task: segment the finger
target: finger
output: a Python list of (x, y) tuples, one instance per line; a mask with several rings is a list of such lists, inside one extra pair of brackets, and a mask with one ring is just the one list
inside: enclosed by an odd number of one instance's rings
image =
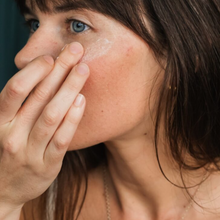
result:
[(12, 120), (15, 116), (20, 108), (22, 104), (33, 88), (49, 74), (53, 67), (54, 61), (52, 57), (48, 56), (43, 56), (38, 58), (37, 58), (30, 63), (22, 70), (18, 72), (15, 76), (10, 79), (4, 88), (0, 95), (0, 124), (4, 124)]
[[(75, 42), (66, 46), (65, 50), (62, 50), (61, 54), (59, 55), (59, 59), (56, 60), (54, 68), (50, 75), (49, 75), (34, 89), (25, 103), (22, 107), (21, 111), (18, 117), (18, 124), (22, 123), (24, 126), (23, 129), (30, 131), (46, 105), (52, 99), (54, 95), (60, 87), (71, 70), (78, 62), (83, 54), (83, 48), (81, 44)], [(26, 127), (24, 124), (26, 122)]]
[(87, 79), (89, 75), (89, 67), (85, 64), (79, 64), (78, 66), (74, 67), (70, 74), (69, 74), (67, 78), (58, 92), (51, 101), (45, 108), (43, 112), (40, 116), (33, 128), (30, 134), (29, 138), (30, 146), (30, 150), (36, 155), (42, 155), (45, 150), (45, 146), (47, 146), (55, 132), (65, 116), (72, 105), (72, 104), (81, 90)]
[(58, 130), (57, 130), (50, 143), (46, 149), (44, 155), (44, 163), (51, 165), (52, 164), (57, 164), (58, 162), (62, 162), (62, 160), (71, 142), (79, 123), (80, 123), (81, 118), (82, 118), (85, 107), (85, 100), (84, 96), (80, 94), (76, 99), (76, 100), (69, 110), (63, 122), (60, 126)]

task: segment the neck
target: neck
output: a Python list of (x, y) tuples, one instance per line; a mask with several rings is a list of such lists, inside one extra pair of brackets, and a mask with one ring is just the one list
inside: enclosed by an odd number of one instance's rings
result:
[[(108, 150), (108, 161), (110, 193), (112, 196), (111, 206), (115, 206), (114, 209), (121, 213), (121, 219), (149, 219), (149, 215), (153, 219), (180, 219), (185, 209), (191, 200), (184, 189), (179, 170), (175, 166), (169, 155), (167, 155), (163, 144), (158, 145), (159, 153), (159, 160), (165, 174), (170, 181), (182, 187), (177, 187), (170, 183), (164, 176), (159, 168), (157, 159), (156, 158), (155, 149), (153, 141), (145, 135), (142, 135), (137, 138), (118, 140), (106, 143), (106, 146)], [(196, 175), (187, 175), (183, 172), (184, 181), (187, 186), (194, 186), (201, 182), (205, 173), (205, 170), (199, 170)], [(196, 191), (197, 187), (193, 187), (188, 190), (192, 196)]]

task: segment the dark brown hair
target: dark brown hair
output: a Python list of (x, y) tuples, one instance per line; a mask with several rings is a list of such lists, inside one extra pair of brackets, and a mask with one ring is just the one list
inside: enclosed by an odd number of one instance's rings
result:
[[(159, 62), (162, 60), (166, 61), (164, 80), (158, 93), (159, 104), (157, 109), (155, 129), (155, 148), (158, 156), (157, 142), (159, 133), (159, 126), (163, 123), (172, 156), (181, 168), (190, 169), (197, 169), (211, 163), (215, 164), (217, 169), (220, 156), (220, 37), (220, 0), (214, 0), (163, 0), (56, 0), (52, 1), (48, 0), (30, 0), (33, 6), (37, 6), (42, 12), (49, 12), (48, 3), (53, 1), (53, 6), (65, 5), (71, 3), (77, 9), (89, 9), (110, 16), (129, 28), (143, 39), (151, 48)], [(87, 174), (89, 170), (97, 166), (105, 160), (105, 153), (104, 148), (101, 144), (87, 149), (74, 152), (68, 152), (65, 157), (62, 169), (56, 181), (57, 189), (55, 216), (56, 220), (72, 219), (73, 217), (77, 218), (77, 214), (75, 209), (79, 197), (78, 193), (82, 182), (84, 182), (86, 191)], [(25, 0), (16, 0), (22, 12), (26, 11)], [(151, 28), (151, 33), (146, 27), (142, 15), (146, 18)], [(195, 160), (193, 164), (184, 157), (185, 153)], [(48, 191), (42, 195), (43, 200), (45, 205)], [(42, 215), (41, 219), (46, 219), (46, 217)]]

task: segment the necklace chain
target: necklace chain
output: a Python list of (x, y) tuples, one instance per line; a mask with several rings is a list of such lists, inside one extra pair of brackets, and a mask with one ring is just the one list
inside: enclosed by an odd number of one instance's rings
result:
[[(111, 209), (110, 202), (109, 189), (107, 177), (107, 171), (105, 163), (103, 166), (103, 173), (104, 189), (105, 200), (106, 206), (106, 210), (107, 220), (111, 220)], [(193, 202), (202, 184), (206, 178), (206, 174), (208, 173), (205, 173), (205, 174), (202, 181), (201, 182), (197, 188), (194, 194), (189, 203), (185, 209), (180, 219), (180, 220), (184, 220), (193, 204)]]

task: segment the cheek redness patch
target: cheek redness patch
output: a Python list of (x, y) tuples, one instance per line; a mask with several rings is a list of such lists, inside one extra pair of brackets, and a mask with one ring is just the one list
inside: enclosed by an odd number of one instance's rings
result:
[(102, 56), (106, 55), (111, 48), (113, 44), (113, 42), (112, 42), (107, 39), (98, 39), (98, 40), (90, 45), (85, 51), (85, 53), (82, 59), (82, 61), (91, 61), (95, 59), (100, 58)]

